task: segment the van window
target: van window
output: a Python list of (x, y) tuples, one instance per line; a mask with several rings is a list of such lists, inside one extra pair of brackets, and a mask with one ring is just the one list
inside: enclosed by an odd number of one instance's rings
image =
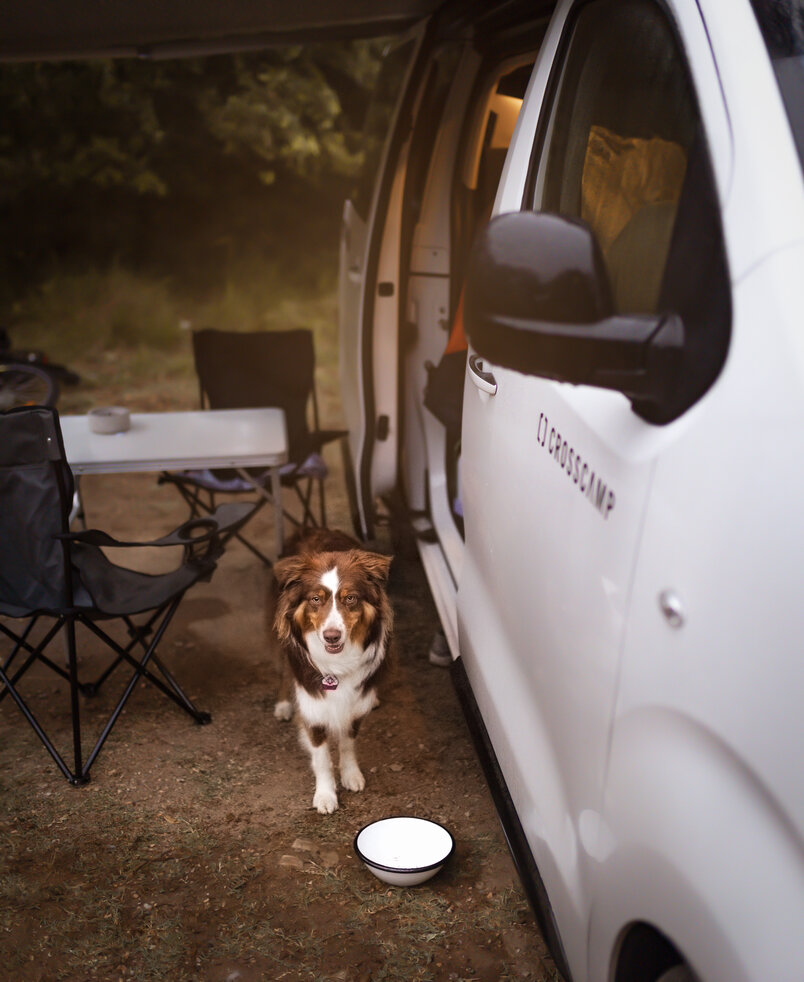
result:
[(645, 0), (602, 0), (584, 7), (577, 17), (552, 113), (544, 172), (539, 183), (540, 199), (535, 203), (540, 209), (583, 219), (594, 229), (607, 263), (617, 309), (623, 313), (655, 313), (670, 242), (697, 122), (696, 106), (674, 37), (658, 7)]
[(731, 295), (720, 211), (705, 136), (689, 74), (674, 33), (660, 5), (650, 0), (595, 0), (580, 7), (569, 34), (558, 77), (551, 82), (552, 92), (533, 158), (530, 199), (535, 208), (583, 220), (593, 229), (606, 262), (616, 314), (656, 314), (671, 311), (682, 317), (685, 335), (683, 382), (666, 408), (633, 406), (645, 418), (658, 423), (672, 419), (698, 399), (717, 378), (728, 350), (731, 321)]
[(804, 165), (804, 0), (752, 0), (752, 5), (770, 56), (787, 112), (800, 160)]
[(470, 250), (478, 233), (487, 223), (490, 217), (507, 152), (532, 70), (535, 55), (525, 55), (495, 68), (494, 74), (489, 73), (482, 89), (478, 92), (475, 110), (468, 120), (469, 126), (464, 139), (463, 156), (455, 186), (453, 209), (453, 283), (456, 288), (451, 309), (456, 307)]
[(420, 104), (416, 114), (419, 121), (413, 132), (408, 158), (404, 199), (405, 205), (403, 241), (410, 242), (414, 228), (420, 217), (434, 144), (440, 129), (442, 116), (451, 84), (458, 66), (460, 51), (457, 45), (446, 45), (436, 52), (430, 65), (423, 87)]

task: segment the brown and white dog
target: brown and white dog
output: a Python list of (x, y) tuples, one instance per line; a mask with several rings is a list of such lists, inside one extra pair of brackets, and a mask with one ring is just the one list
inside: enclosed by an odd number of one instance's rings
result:
[(302, 744), (308, 750), (315, 779), (313, 805), (322, 815), (334, 812), (339, 806), (330, 750), (330, 743), (338, 745), (341, 786), (350, 791), (362, 791), (366, 784), (355, 754), (355, 741), (361, 721), (378, 703), (377, 686), (389, 664), (388, 652), (392, 626), (392, 610), (385, 590), (391, 558), (363, 550), (355, 540), (340, 532), (316, 528), (289, 545), (294, 553), (276, 562), (274, 570), (278, 591), (273, 625), (292, 679), (285, 678), (274, 712), (278, 719), (292, 718), (291, 683), (299, 718)]

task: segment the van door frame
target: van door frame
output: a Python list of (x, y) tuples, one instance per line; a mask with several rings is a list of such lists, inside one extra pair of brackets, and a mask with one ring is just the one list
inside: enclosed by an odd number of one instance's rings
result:
[[(404, 179), (405, 149), (412, 133), (418, 101), (429, 57), (432, 22), (417, 27), (401, 41), (412, 40), (414, 45), (402, 89), (402, 93), (393, 116), (383, 153), (366, 225), (366, 243), (362, 266), (362, 293), (359, 305), (358, 352), (342, 352), (342, 357), (358, 356), (363, 416), (363, 433), (350, 433), (350, 441), (344, 443), (345, 468), (355, 531), (364, 541), (374, 537), (374, 503), (373, 468), (375, 447), (378, 440), (392, 440), (392, 447), (396, 444), (398, 420), (382, 422), (377, 418), (375, 320), (379, 290), (393, 302), (397, 338), (399, 329), (401, 268), (398, 260), (395, 265), (393, 278), (386, 277), (380, 284), (378, 277), (384, 247), (388, 250), (388, 237), (399, 233), (403, 203), (402, 196), (393, 194)], [(394, 448), (392, 469), (395, 481), (398, 462)], [(398, 366), (394, 365), (394, 386), (398, 385)], [(394, 413), (398, 413), (398, 399), (394, 396)], [(390, 214), (393, 197), (395, 215)], [(349, 273), (342, 269), (341, 278)], [(343, 367), (340, 375), (344, 384)]]

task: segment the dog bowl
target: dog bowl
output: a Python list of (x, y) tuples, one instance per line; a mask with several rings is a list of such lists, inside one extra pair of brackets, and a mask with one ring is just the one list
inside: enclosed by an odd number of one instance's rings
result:
[(93, 409), (88, 412), (88, 420), (91, 431), (100, 434), (114, 434), (127, 431), (130, 427), (130, 415), (128, 410), (123, 407), (113, 406)]
[(454, 840), (448, 830), (436, 822), (415, 817), (399, 816), (376, 821), (362, 828), (355, 837), (354, 848), (358, 857), (374, 875), (384, 882), (398, 886), (413, 886), (428, 880), (442, 868), (454, 850)]

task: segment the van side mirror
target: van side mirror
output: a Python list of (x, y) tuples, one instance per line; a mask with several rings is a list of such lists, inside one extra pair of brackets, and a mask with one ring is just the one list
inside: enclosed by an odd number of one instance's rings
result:
[(681, 369), (684, 340), (683, 323), (678, 315), (615, 315), (608, 277), (600, 248), (591, 229), (584, 222), (550, 214), (525, 211), (495, 217), (479, 236), (470, 257), (464, 301), (464, 323), (473, 348), (491, 363), (530, 375), (617, 390), (629, 397), (638, 412), (642, 406), (654, 409), (670, 402)]

